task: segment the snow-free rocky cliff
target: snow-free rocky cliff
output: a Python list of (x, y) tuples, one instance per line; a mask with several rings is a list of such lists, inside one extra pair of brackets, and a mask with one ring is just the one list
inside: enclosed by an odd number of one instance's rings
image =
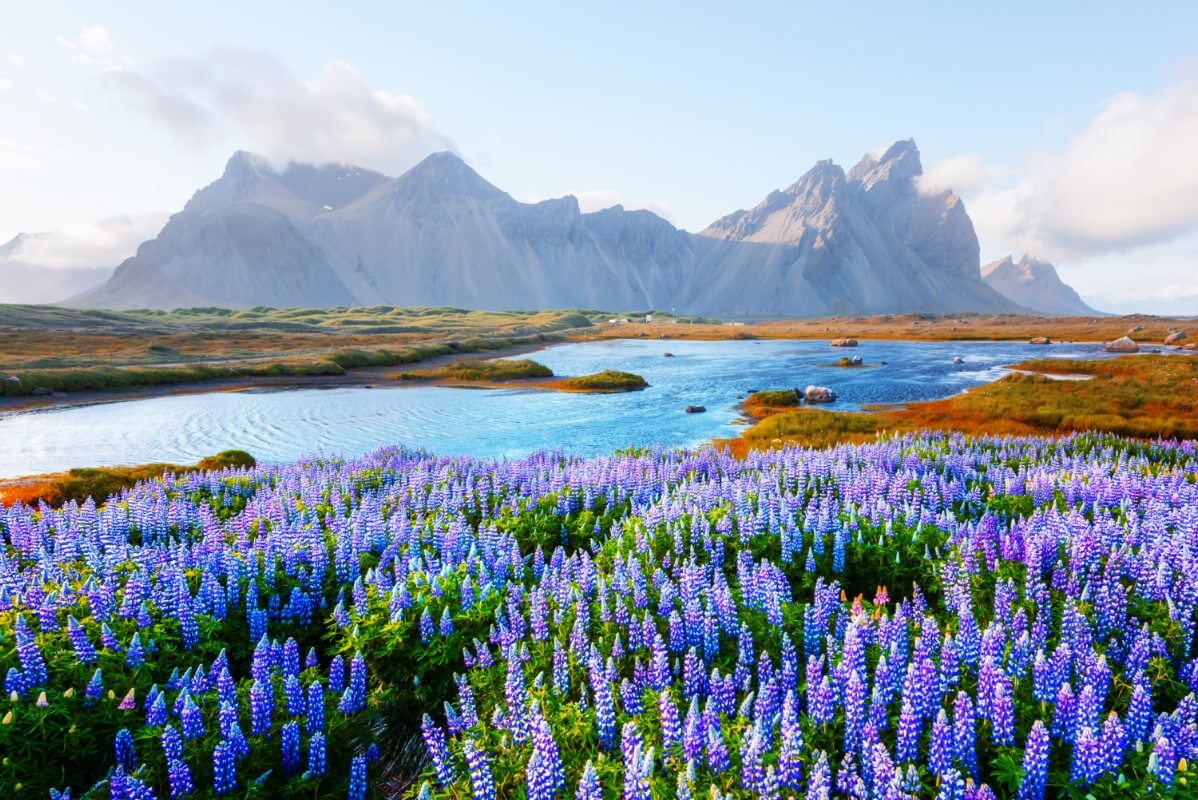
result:
[(1020, 307), (981, 281), (976, 233), (959, 197), (950, 192), (929, 196), (919, 193), (914, 179), (923, 172), (914, 142), (895, 143), (880, 159), (867, 156), (849, 172), (823, 161), (787, 189), (775, 192), (751, 210), (735, 212), (694, 235), (649, 212), (614, 208), (583, 214), (573, 196), (532, 204), (520, 202), (489, 183), (453, 153), (435, 154), (396, 178), (345, 165), (292, 165), (277, 171), (260, 157), (239, 151), (216, 182), (202, 189), (100, 287), (72, 298), (70, 305), (107, 307), (404, 305), (523, 310), (555, 308), (658, 309), (723, 316), (803, 316), (836, 313), (1019, 311)]
[(984, 282), (1011, 300), (1038, 313), (1053, 316), (1094, 316), (1100, 313), (1086, 304), (1074, 289), (1061, 280), (1054, 266), (1050, 263), (1038, 260), (1025, 254), (1017, 263), (1010, 255), (982, 266), (981, 272)]

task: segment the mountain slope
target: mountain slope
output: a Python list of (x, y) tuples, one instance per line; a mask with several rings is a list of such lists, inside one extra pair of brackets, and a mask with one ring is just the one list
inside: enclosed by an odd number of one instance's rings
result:
[(112, 266), (49, 266), (38, 258), (36, 246), (58, 235), (53, 233), (26, 234), (22, 233), (0, 246), (0, 303), (27, 304), (46, 304), (62, 299), (65, 286), (89, 289), (100, 285), (113, 274)]
[(395, 178), (344, 165), (290, 165), (280, 171), (252, 153), (235, 153), (219, 179), (201, 190), (103, 286), (72, 298), (72, 305), (112, 307), (203, 305), (227, 306), (452, 305), (482, 309), (611, 308), (661, 308), (725, 316), (804, 316), (834, 313), (1016, 311), (1021, 309), (980, 281), (977, 236), (959, 198), (950, 192), (924, 197), (914, 183), (922, 168), (913, 142), (899, 142), (878, 160), (868, 156), (849, 172), (823, 161), (785, 191), (775, 192), (756, 208), (723, 218), (696, 236), (649, 212), (615, 207), (584, 215), (574, 197), (524, 204), (491, 184), (452, 153), (437, 153)]
[(960, 198), (948, 191), (934, 196), (921, 196), (914, 182), (923, 170), (913, 141), (895, 143), (879, 160), (868, 155), (847, 174), (831, 161), (822, 161), (786, 190), (772, 192), (759, 206), (721, 218), (698, 235), (705, 241), (697, 271), (701, 276), (686, 299), (686, 305), (701, 312), (763, 316), (853, 313), (1000, 311), (1007, 312), (1022, 310), (980, 281), (978, 241)]
[(1062, 282), (1053, 264), (1035, 259), (1026, 254), (1016, 263), (1011, 256), (988, 263), (981, 268), (982, 279), (991, 287), (1013, 301), (1042, 314), (1057, 316), (1093, 316), (1101, 314), (1087, 305), (1073, 288)]

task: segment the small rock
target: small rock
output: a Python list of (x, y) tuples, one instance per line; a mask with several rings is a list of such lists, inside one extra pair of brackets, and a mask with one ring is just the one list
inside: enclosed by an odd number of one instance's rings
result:
[(746, 394), (752, 394), (756, 393), (760, 390), (756, 388), (750, 388), (745, 390)]
[(964, 363), (962, 358), (958, 356), (956, 356), (952, 359), (952, 363), (955, 365), (959, 365)]
[(808, 385), (804, 393), (805, 400), (808, 404), (819, 403), (828, 403), (835, 402), (837, 398), (836, 394), (832, 389), (813, 385)]
[(1198, 345), (1192, 342), (1184, 345), (1182, 347), (1183, 350), (1188, 350), (1192, 351), (1198, 349)]
[(1033, 345), (1049, 345), (1053, 343), (1050, 338), (1046, 336), (1038, 336), (1030, 339), (1029, 343)]
[(858, 340), (851, 338), (838, 338), (830, 341), (830, 346), (835, 347), (854, 347), (858, 346)]
[(52, 389), (45, 387), (35, 387), (31, 393), (33, 396), (44, 397), (51, 396), (53, 393)]
[(1126, 353), (1135, 353), (1139, 352), (1139, 348), (1138, 344), (1128, 337), (1125, 336), (1107, 343), (1103, 346), (1106, 352)]
[(686, 414), (702, 413), (706, 412), (705, 406), (701, 405), (689, 405), (684, 408)]
[(663, 352), (663, 357), (670, 358), (674, 357), (674, 354), (670, 352), (665, 352), (664, 354)]
[(15, 375), (10, 375), (6, 377), (6, 381), (10, 383), (20, 383), (20, 378)]
[(850, 364), (854, 366), (859, 366), (863, 365), (863, 360), (861, 356), (853, 356), (850, 361)]
[(1144, 330), (1144, 326), (1139, 324), (1132, 326), (1128, 331), (1128, 334), (1132, 334), (1140, 332)]
[(1187, 334), (1183, 331), (1178, 330), (1170, 332), (1168, 336), (1164, 340), (1164, 344), (1169, 345), (1179, 344), (1181, 342), (1187, 339)]

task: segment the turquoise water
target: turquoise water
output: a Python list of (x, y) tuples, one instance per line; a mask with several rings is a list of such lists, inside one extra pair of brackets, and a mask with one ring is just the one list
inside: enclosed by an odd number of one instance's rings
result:
[[(534, 450), (559, 448), (575, 454), (602, 454), (627, 446), (689, 446), (736, 434), (737, 398), (749, 390), (824, 385), (835, 389), (841, 399), (830, 408), (851, 409), (865, 403), (897, 403), (946, 397), (1003, 375), (1002, 365), (1033, 357), (1086, 358), (1103, 357), (1099, 344), (1036, 346), (1018, 343), (928, 343), (865, 341), (855, 349), (830, 348), (825, 341), (747, 341), (693, 342), (654, 340), (620, 340), (552, 346), (531, 356), (561, 375), (581, 375), (612, 368), (642, 374), (652, 386), (641, 392), (601, 395), (566, 394), (532, 390), (483, 390), (428, 387), (400, 388), (347, 388), (228, 392), (166, 397), (0, 416), (0, 478), (80, 467), (157, 461), (190, 462), (232, 446), (248, 450), (264, 462), (280, 462), (315, 453), (357, 455), (384, 445), (398, 444), (438, 453), (517, 457)], [(875, 369), (838, 369), (827, 366), (843, 355), (859, 355)], [(686, 405), (705, 405), (706, 414), (684, 414)]]

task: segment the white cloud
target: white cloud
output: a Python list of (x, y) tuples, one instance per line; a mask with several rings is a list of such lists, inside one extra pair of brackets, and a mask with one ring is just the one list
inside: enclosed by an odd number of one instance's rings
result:
[(5, 57), (5, 61), (11, 66), (18, 68), (23, 68), (27, 65), (27, 61), (22, 55), (13, 53), (14, 54), (9, 54)]
[(1012, 250), (1033, 252), (1054, 259), (1075, 259), (1107, 253), (1121, 253), (1165, 243), (1198, 229), (1198, 74), (1194, 74), (1153, 95), (1125, 92), (1111, 97), (1061, 152), (1029, 158), (1015, 184), (999, 188), (992, 184), (1002, 173), (985, 174), (992, 169), (970, 155), (934, 165), (928, 175), (958, 171), (982, 179), (977, 185), (960, 187), (983, 243), (996, 240)]
[(346, 62), (330, 62), (316, 79), (303, 80), (268, 53), (242, 49), (223, 49), (207, 57), (175, 59), (147, 72), (130, 68), (106, 71), (102, 79), (184, 145), (194, 149), (239, 148), (254, 150), (277, 162), (348, 162), (397, 175), (433, 151), (454, 149), (452, 143), (435, 129), (422, 106), (409, 96), (369, 86), (359, 70)]
[(0, 170), (37, 170), (43, 168), (47, 158), (58, 153), (45, 146), (26, 143), (8, 139), (0, 138)]
[(13, 81), (9, 79), (4, 78), (0, 78), (0, 91), (8, 91), (12, 89), (14, 85)]
[(161, 229), (168, 216), (165, 211), (109, 217), (90, 225), (58, 231), (22, 236), (8, 256), (8, 260), (54, 269), (106, 266), (115, 266), (134, 254), (139, 244), (155, 236)]
[(58, 45), (71, 53), (70, 60), (85, 64), (98, 71), (104, 71), (121, 68), (129, 64), (129, 60), (117, 54), (109, 29), (101, 25), (90, 25), (82, 29), (74, 36), (57, 36), (55, 40)]
[(1007, 168), (986, 165), (978, 153), (951, 157), (931, 166), (916, 180), (920, 193), (932, 195), (948, 190), (963, 194), (975, 191), (990, 182), (1007, 176), (1011, 173)]

